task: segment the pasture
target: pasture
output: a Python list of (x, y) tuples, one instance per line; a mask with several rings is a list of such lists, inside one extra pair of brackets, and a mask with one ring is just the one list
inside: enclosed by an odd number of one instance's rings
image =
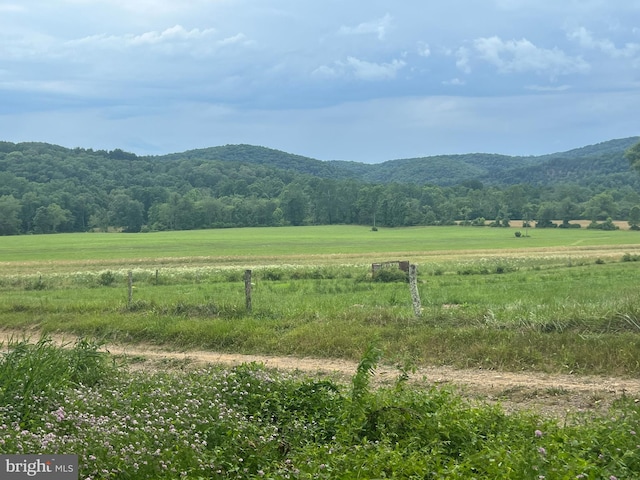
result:
[(33, 270), (60, 271), (74, 268), (93, 269), (103, 266), (144, 264), (149, 266), (202, 264), (225, 266), (239, 266), (255, 264), (287, 264), (298, 265), (357, 264), (387, 257), (403, 256), (415, 263), (430, 262), (434, 257), (518, 253), (532, 255), (543, 255), (558, 252), (580, 255), (590, 251), (615, 252), (639, 249), (638, 232), (626, 230), (604, 231), (581, 229), (529, 229), (529, 237), (515, 238), (515, 228), (445, 227), (422, 227), (372, 230), (362, 226), (317, 226), (313, 227), (243, 228), (170, 232), (156, 232), (144, 234), (94, 233), (47, 235), (11, 236), (0, 238), (0, 265), (5, 273)]
[[(640, 371), (640, 244), (632, 231), (529, 230), (530, 237), (515, 238), (513, 229), (438, 227), (383, 230), (339, 226), (226, 230), (140, 234), (81, 234), (0, 238), (0, 329), (45, 333), (35, 346), (16, 339), (6, 344), (0, 362), (0, 453), (78, 454), (81, 479), (394, 478), (631, 478), (640, 468), (640, 412), (635, 397), (622, 394), (606, 412), (565, 413), (561, 420), (523, 411), (507, 414), (500, 406), (468, 401), (449, 389), (408, 383), (413, 369), (426, 364), (480, 369), (636, 377)], [(359, 360), (349, 384), (268, 369), (258, 364), (185, 370), (180, 364), (156, 373), (134, 371), (98, 350), (102, 342), (126, 344), (149, 343), (180, 351), (197, 348), (211, 351)], [(370, 263), (404, 259), (418, 265), (418, 288), (423, 307), (419, 316), (414, 313), (406, 277), (395, 269), (373, 279)], [(373, 389), (372, 376), (379, 363), (397, 365), (397, 378), (388, 385)], [(81, 336), (76, 344), (59, 348), (45, 335), (55, 333)], [(246, 310), (244, 270), (252, 269), (252, 309)], [(129, 299), (129, 271), (134, 285)]]
[[(0, 313), (2, 326), (14, 329), (36, 328), (46, 332), (66, 332), (128, 342), (149, 342), (179, 348), (198, 348), (242, 353), (334, 357), (357, 360), (371, 340), (380, 340), (387, 361), (417, 364), (443, 364), (461, 367), (634, 375), (640, 372), (640, 301), (636, 292), (639, 281), (637, 231), (530, 230), (529, 237), (515, 238), (512, 229), (461, 227), (429, 227), (372, 231), (364, 227), (337, 226), (222, 230), (141, 234), (78, 234), (0, 238)], [(406, 281), (375, 282), (371, 279), (370, 262), (406, 259), (418, 265), (422, 315), (415, 317)], [(245, 310), (243, 270), (253, 269), (252, 311)], [(128, 302), (127, 272), (133, 272), (133, 298)]]

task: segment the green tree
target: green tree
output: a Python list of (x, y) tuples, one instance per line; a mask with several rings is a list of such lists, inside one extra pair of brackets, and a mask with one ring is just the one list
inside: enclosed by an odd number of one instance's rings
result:
[(555, 205), (549, 202), (545, 202), (540, 205), (536, 217), (536, 228), (547, 228), (556, 226), (553, 222), (553, 220), (556, 216), (556, 210)]
[(39, 207), (36, 211), (33, 222), (36, 233), (57, 233), (62, 225), (71, 221), (72, 217), (71, 212), (62, 208), (54, 202), (46, 207), (44, 206)]
[(284, 214), (281, 208), (277, 207), (274, 211), (272, 215), (273, 223), (276, 226), (282, 226), (284, 223)]
[(103, 232), (107, 232), (109, 228), (109, 213), (107, 209), (103, 208), (99, 208), (89, 217), (89, 226)]
[(639, 230), (640, 228), (640, 206), (636, 205), (630, 209), (629, 214), (628, 222), (631, 229), (634, 230)]
[(631, 167), (640, 173), (640, 141), (625, 151), (624, 157), (628, 160)]
[(563, 223), (563, 226), (567, 227), (570, 223), (570, 221), (579, 218), (580, 210), (579, 206), (569, 198), (565, 198), (558, 206), (558, 212), (559, 216)]
[(296, 226), (303, 225), (305, 220), (307, 204), (308, 200), (301, 187), (295, 183), (286, 187), (280, 196), (280, 207), (283, 213), (285, 221), (292, 225)]
[(195, 203), (189, 197), (180, 195), (174, 192), (170, 194), (167, 202), (153, 205), (149, 211), (149, 223), (152, 224), (154, 229), (182, 230), (194, 228), (195, 220), (199, 213)]
[(122, 229), (127, 232), (139, 232), (143, 224), (143, 211), (144, 207), (142, 203), (136, 200), (132, 200), (127, 194), (116, 194), (111, 201), (109, 205), (109, 222), (111, 226)]
[(378, 210), (380, 206), (383, 189), (383, 186), (379, 185), (367, 185), (359, 189), (356, 201), (356, 206), (358, 213), (357, 223), (368, 224), (376, 226)]
[(591, 198), (585, 205), (584, 216), (592, 221), (605, 220), (609, 217), (614, 217), (617, 212), (617, 205), (612, 195), (607, 192), (602, 192)]
[(13, 197), (13, 195), (4, 195), (0, 197), (0, 235), (14, 235), (20, 233), (20, 225), (21, 221), (19, 215), (22, 207), (21, 206), (20, 201)]

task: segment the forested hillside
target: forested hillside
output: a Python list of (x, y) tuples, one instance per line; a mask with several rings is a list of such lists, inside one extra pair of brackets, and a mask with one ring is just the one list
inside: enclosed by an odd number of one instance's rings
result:
[(337, 161), (322, 161), (265, 148), (246, 145), (231, 145), (195, 150), (163, 156), (143, 157), (117, 149), (108, 151), (79, 148), (71, 149), (49, 144), (0, 142), (0, 235), (81, 231), (141, 231), (230, 227), (320, 224), (359, 224), (384, 226), (436, 225), (456, 222), (481, 223), (479, 219), (498, 219), (503, 226), (511, 219), (530, 219), (547, 226), (552, 218), (567, 221), (579, 219), (602, 221), (610, 217), (626, 220), (640, 214), (640, 175), (631, 170), (623, 153), (640, 139), (633, 137), (540, 157), (513, 157), (491, 154), (470, 154), (393, 160), (378, 164)]

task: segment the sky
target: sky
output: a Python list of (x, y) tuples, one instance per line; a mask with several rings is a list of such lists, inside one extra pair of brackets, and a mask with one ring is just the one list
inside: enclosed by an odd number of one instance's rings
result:
[(479, 152), (512, 155), (542, 155), (640, 134), (640, 0), (44, 0), (0, 0), (0, 141), (42, 141), (71, 148), (120, 149), (142, 155), (158, 155), (227, 144), (256, 144), (318, 159), (376, 163), (392, 159)]

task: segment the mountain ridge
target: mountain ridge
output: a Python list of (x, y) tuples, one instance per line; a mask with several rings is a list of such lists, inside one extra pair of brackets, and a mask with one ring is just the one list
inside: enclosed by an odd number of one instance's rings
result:
[(188, 150), (177, 153), (140, 156), (117, 149), (110, 151), (78, 148), (72, 149), (41, 142), (26, 142), (20, 143), (0, 142), (0, 152), (26, 151), (33, 155), (45, 155), (49, 153), (71, 157), (79, 153), (86, 153), (115, 162), (139, 160), (151, 164), (169, 164), (187, 162), (199, 165), (209, 162), (224, 162), (242, 165), (254, 165), (328, 179), (340, 180), (351, 179), (369, 183), (403, 183), (451, 186), (474, 180), (486, 185), (506, 186), (524, 182), (540, 185), (569, 181), (589, 184), (606, 176), (630, 173), (631, 169), (623, 154), (626, 150), (639, 141), (640, 137), (619, 138), (566, 151), (536, 156), (511, 156), (493, 153), (473, 153), (404, 158), (395, 159), (373, 164), (353, 161), (335, 160), (320, 160), (267, 147), (245, 144), (232, 144)]
[(589, 220), (604, 220), (610, 217), (627, 218), (640, 209), (640, 176), (633, 170), (624, 155), (628, 148), (638, 142), (638, 137), (630, 137), (539, 157), (513, 157), (496, 154), (467, 154), (392, 160), (378, 164), (318, 160), (263, 147), (247, 145), (231, 145), (194, 150), (162, 156), (140, 156), (118, 149), (111, 151), (64, 147), (36, 142), (15, 144), (0, 141), (0, 235), (98, 230), (131, 232), (248, 226), (268, 226), (318, 224), (374, 224), (382, 226), (442, 225), (482, 218), (522, 219), (529, 214), (548, 223), (554, 218)]
[[(624, 152), (634, 144), (640, 141), (640, 137), (628, 137), (620, 139), (614, 139), (565, 151), (536, 156), (512, 156), (494, 153), (472, 153), (402, 158), (371, 164), (362, 162), (339, 160), (320, 160), (267, 147), (244, 144), (234, 144), (190, 150), (180, 153), (148, 157), (162, 160), (181, 159), (196, 159), (248, 162), (319, 176), (323, 178), (352, 178), (373, 183), (407, 182), (412, 183), (431, 183), (444, 186), (457, 184), (475, 178), (487, 184), (507, 184), (520, 183), (514, 179), (523, 176), (537, 179), (542, 182), (542, 175), (532, 175), (531, 170), (540, 167), (548, 169), (556, 162), (563, 165), (572, 159), (589, 159), (587, 166), (596, 175), (600, 173), (598, 169), (594, 169), (594, 160), (615, 157), (619, 164), (614, 173), (629, 171), (628, 164), (623, 160)], [(505, 180), (497, 182), (491, 176), (495, 176)], [(549, 181), (554, 177), (546, 176)]]

